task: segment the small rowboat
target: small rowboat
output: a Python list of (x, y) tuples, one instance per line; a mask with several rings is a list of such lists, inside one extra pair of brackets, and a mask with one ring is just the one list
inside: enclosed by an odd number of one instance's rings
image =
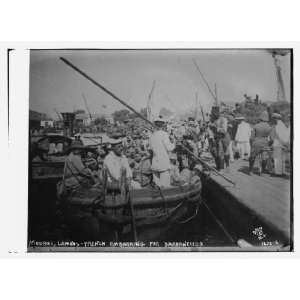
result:
[(81, 209), (83, 208), (92, 207), (91, 213), (98, 219), (100, 227), (104, 224), (106, 228), (118, 236), (117, 240), (132, 240), (132, 235), (134, 235), (134, 240), (145, 241), (160, 240), (166, 232), (176, 224), (185, 223), (194, 217), (197, 213), (198, 208), (201, 202), (201, 195), (202, 185), (200, 181), (198, 184), (175, 187), (161, 189), (157, 187), (149, 187), (141, 189), (136, 189), (129, 191), (124, 197), (124, 193), (113, 190), (108, 191), (104, 196), (103, 189), (95, 188), (79, 191), (69, 196), (66, 200), (69, 206)]

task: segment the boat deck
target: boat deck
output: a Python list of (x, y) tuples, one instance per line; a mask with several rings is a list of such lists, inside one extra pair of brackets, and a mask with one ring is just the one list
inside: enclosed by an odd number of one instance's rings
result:
[(268, 174), (263, 174), (260, 176), (256, 174), (248, 175), (249, 163), (244, 160), (239, 160), (231, 163), (228, 172), (224, 171), (225, 176), (235, 182), (234, 186), (220, 176), (211, 173), (211, 179), (223, 188), (240, 203), (244, 205), (256, 214), (275, 229), (283, 233), (286, 238), (290, 239), (291, 219), (291, 207), (290, 178), (273, 177)]

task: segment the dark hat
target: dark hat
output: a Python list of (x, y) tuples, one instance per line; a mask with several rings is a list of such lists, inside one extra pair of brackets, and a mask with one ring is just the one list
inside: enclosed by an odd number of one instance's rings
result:
[(116, 146), (117, 145), (122, 144), (122, 139), (110, 139), (110, 143), (112, 146)]
[(166, 120), (162, 117), (161, 116), (159, 117), (154, 119), (154, 123), (161, 124), (167, 123), (166, 122)]

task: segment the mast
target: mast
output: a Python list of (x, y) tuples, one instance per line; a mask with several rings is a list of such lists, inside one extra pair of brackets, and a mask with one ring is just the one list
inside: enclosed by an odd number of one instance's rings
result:
[(217, 97), (211, 89), (207, 81), (204, 76), (194, 58), (193, 61), (193, 62), (202, 79), (206, 85), (209, 91), (215, 102), (216, 106), (218, 105)]
[(273, 56), (275, 68), (276, 69), (277, 85), (277, 101), (286, 101), (286, 97), (284, 85), (282, 75), (280, 63), (278, 56), (274, 51), (272, 55)]
[(152, 116), (151, 103), (152, 98), (155, 87), (156, 82), (154, 79), (151, 90), (148, 96), (147, 107), (147, 119), (151, 121)]
[(215, 92), (215, 101), (217, 107), (219, 103), (218, 102), (217, 86), (216, 82), (214, 86)]
[(88, 106), (87, 101), (83, 93), (82, 92), (82, 96), (84, 100), (86, 108), (88, 112), (90, 117), (90, 121), (92, 122), (93, 118), (92, 120), (92, 116)]

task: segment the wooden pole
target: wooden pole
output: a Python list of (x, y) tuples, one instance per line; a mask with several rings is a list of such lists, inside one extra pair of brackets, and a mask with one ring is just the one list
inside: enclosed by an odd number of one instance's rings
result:
[(84, 100), (86, 108), (89, 114), (91, 122), (92, 120), (92, 116), (88, 106), (87, 101), (83, 93), (82, 92), (82, 96)]
[(198, 110), (199, 112), (198, 107), (198, 94), (196, 91), (195, 96), (195, 120), (198, 121)]
[(203, 121), (204, 122), (206, 122), (205, 116), (202, 105), (200, 105), (202, 115)]
[(217, 89), (217, 85), (216, 82), (214, 86), (215, 92), (215, 98), (216, 106), (218, 106), (218, 98)]
[(150, 122), (152, 120), (150, 120), (151, 118), (151, 110), (150, 101), (151, 103), (153, 93), (155, 88), (156, 82), (154, 79), (151, 90), (148, 97), (147, 106), (147, 118)]
[(201, 76), (201, 77), (206, 85), (208, 89), (214, 100), (214, 101), (218, 101), (216, 99), (216, 96), (211, 89), (207, 81), (201, 71), (195, 60), (193, 59), (194, 64), (196, 68)]

